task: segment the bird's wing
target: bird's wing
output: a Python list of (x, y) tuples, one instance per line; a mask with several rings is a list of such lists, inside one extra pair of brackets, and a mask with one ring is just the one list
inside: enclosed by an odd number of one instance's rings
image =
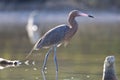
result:
[(64, 39), (65, 35), (69, 29), (70, 28), (66, 25), (60, 25), (58, 26), (54, 28), (53, 28), (47, 32), (44, 34), (46, 35), (42, 35), (44, 36), (38, 41), (34, 47), (35, 48), (39, 49), (40, 48), (50, 46), (56, 44), (60, 44), (63, 40), (64, 42)]

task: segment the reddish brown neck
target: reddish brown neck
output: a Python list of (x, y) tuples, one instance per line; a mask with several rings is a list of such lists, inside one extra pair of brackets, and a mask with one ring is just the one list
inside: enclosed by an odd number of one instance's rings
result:
[(75, 19), (75, 15), (74, 14), (70, 14), (68, 17), (69, 29), (67, 32), (67, 34), (65, 36), (65, 40), (68, 41), (71, 39), (76, 32), (78, 28), (78, 25)]
[(78, 25), (75, 19), (76, 16), (74, 14), (70, 14), (68, 20), (68, 22), (70, 26), (68, 27), (70, 27), (70, 31), (71, 33), (69, 34), (74, 35), (75, 34), (78, 28)]
[(72, 15), (74, 14), (70, 14), (68, 20), (68, 22), (70, 26), (70, 28), (72, 28), (76, 27), (77, 29), (78, 25), (75, 19), (76, 16)]

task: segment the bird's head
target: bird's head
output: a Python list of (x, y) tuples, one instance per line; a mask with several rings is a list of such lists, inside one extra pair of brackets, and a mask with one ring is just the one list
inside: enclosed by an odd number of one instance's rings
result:
[(69, 15), (73, 16), (74, 17), (78, 16), (82, 16), (94, 18), (93, 16), (82, 12), (78, 10), (72, 10)]

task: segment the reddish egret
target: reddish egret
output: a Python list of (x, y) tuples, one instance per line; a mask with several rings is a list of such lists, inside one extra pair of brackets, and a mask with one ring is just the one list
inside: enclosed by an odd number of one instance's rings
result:
[(70, 41), (70, 40), (76, 32), (78, 28), (78, 25), (75, 19), (75, 17), (80, 16), (84, 16), (93, 18), (93, 16), (83, 13), (82, 12), (77, 10), (74, 10), (70, 12), (68, 17), (68, 21), (69, 25), (64, 24), (62, 25), (56, 26), (58, 27), (53, 28), (47, 32), (40, 38), (31, 51), (28, 55), (27, 57), (31, 54), (33, 50), (38, 50), (42, 48), (48, 48), (50, 47), (49, 51), (46, 53), (43, 66), (42, 68), (44, 72), (45, 69), (47, 60), (49, 55), (52, 50), (54, 50), (54, 61), (56, 68), (56, 72), (58, 72), (58, 67), (56, 53), (56, 48), (59, 47), (62, 43), (66, 43), (65, 44), (69, 41)]
[(117, 78), (115, 72), (115, 57), (113, 56), (107, 56), (104, 62), (104, 64), (103, 75), (102, 80), (117, 80)]
[(28, 24), (27, 22), (26, 30), (28, 34), (28, 36), (30, 40), (31, 43), (34, 44), (39, 40), (40, 36), (38, 28), (38, 26), (34, 24), (34, 16), (38, 14), (38, 12), (37, 11), (33, 11), (30, 15), (28, 19)]

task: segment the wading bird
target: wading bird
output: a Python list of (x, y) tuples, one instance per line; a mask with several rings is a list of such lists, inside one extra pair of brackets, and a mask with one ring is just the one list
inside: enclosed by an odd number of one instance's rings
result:
[(67, 44), (76, 32), (78, 28), (78, 25), (75, 19), (75, 17), (80, 16), (84, 16), (93, 18), (93, 16), (80, 12), (82, 11), (75, 10), (73, 10), (69, 13), (68, 20), (69, 25), (64, 24), (62, 25), (57, 26), (53, 28), (47, 32), (40, 38), (31, 51), (26, 58), (28, 58), (28, 57), (32, 52), (34, 50), (38, 50), (42, 48), (50, 48), (48, 52), (46, 53), (42, 69), (43, 72), (45, 69), (47, 60), (49, 55), (52, 50), (54, 50), (54, 61), (56, 68), (56, 72), (58, 72), (58, 67), (56, 53), (56, 48), (58, 47), (63, 43), (65, 43), (65, 45)]
[(28, 19), (28, 22), (26, 28), (27, 33), (31, 43), (34, 44), (39, 40), (40, 36), (39, 29), (38, 31), (38, 26), (34, 24), (34, 18), (38, 13), (35, 11), (33, 11), (30, 15)]
[(103, 70), (103, 75), (102, 80), (118, 80), (115, 72), (115, 57), (113, 56), (108, 56), (105, 58)]

